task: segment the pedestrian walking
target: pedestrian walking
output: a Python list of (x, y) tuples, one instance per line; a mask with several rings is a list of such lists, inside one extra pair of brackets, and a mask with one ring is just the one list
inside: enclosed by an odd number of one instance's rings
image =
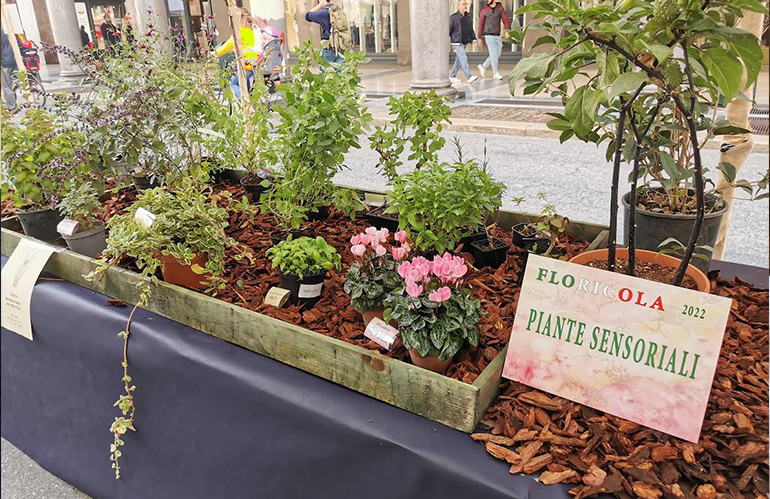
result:
[(466, 49), (468, 44), (475, 42), (476, 36), (473, 29), (471, 17), (468, 13), (468, 0), (458, 0), (458, 11), (450, 16), (450, 29), (449, 33), (451, 45), (456, 55), (450, 77), (450, 81), (454, 84), (460, 82), (457, 76), (459, 70), (462, 69), (466, 76), (469, 85), (478, 79), (476, 75), (471, 75), (469, 67)]
[[(478, 31), (484, 42), (487, 46), (489, 55), (482, 65), (478, 66), (479, 72), (482, 77), (486, 77), (486, 68), (492, 67), (493, 77), (497, 80), (502, 80), (503, 76), (498, 72), (498, 63), (502, 50), (503, 43), (501, 37), (501, 20), (506, 30), (510, 28), (510, 21), (506, 14), (505, 9), (497, 0), (487, 0), (487, 4), (480, 12)], [(502, 35), (507, 38), (508, 34), (507, 32)]]
[(80, 31), (81, 43), (83, 47), (89, 47), (90, 45), (90, 37), (85, 28), (85, 26), (81, 25), (80, 27)]
[[(254, 79), (254, 68), (261, 55), (264, 42), (264, 35), (257, 25), (255, 20), (247, 9), (241, 8), (241, 13), (239, 26), (247, 87), (249, 93)], [(234, 39), (232, 36), (216, 50), (216, 56), (219, 58), (234, 50)], [(230, 82), (230, 86), (236, 98), (240, 99), (241, 93), (237, 71), (231, 77)]]
[(321, 36), (322, 42), (327, 41), (329, 45), (323, 46), (321, 54), (324, 60), (329, 63), (344, 63), (342, 55), (353, 47), (347, 16), (341, 6), (334, 5), (326, 0), (319, 0), (317, 5), (307, 12), (305, 16), (306, 21), (316, 23), (321, 26)]
[(13, 73), (17, 68), (15, 56), (11, 44), (7, 35), (1, 29), (0, 34), (0, 60), (1, 72), (0, 77), (2, 89), (2, 93), (5, 104), (10, 110), (16, 109), (16, 96), (12, 86), (13, 80)]
[(110, 13), (105, 13), (103, 17), (103, 21), (104, 21), (101, 25), (101, 32), (105, 45), (105, 49), (110, 50), (111, 52), (115, 52), (113, 46), (119, 42), (120, 38), (117, 27), (112, 23)]

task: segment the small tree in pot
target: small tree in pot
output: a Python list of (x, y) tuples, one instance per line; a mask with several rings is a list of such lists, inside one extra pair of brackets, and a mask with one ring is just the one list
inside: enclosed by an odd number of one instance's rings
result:
[[(699, 238), (706, 209), (704, 172), (697, 135), (705, 110), (717, 106), (720, 93), (729, 100), (737, 93), (745, 67), (749, 83), (755, 80), (761, 65), (761, 51), (756, 37), (735, 27), (743, 9), (764, 12), (768, 10), (759, 2), (714, 2), (710, 0), (659, 0), (648, 2), (641, 0), (607, 1), (585, 7), (573, 0), (537, 0), (517, 11), (534, 13), (540, 26), (550, 31), (535, 44), (556, 44), (553, 53), (539, 53), (521, 61), (508, 78), (512, 92), (519, 78), (525, 78), (525, 94), (534, 94), (549, 88), (565, 102), (564, 114), (555, 114), (548, 127), (562, 131), (562, 141), (575, 135), (582, 140), (598, 143), (609, 140), (608, 154), (613, 160), (608, 269), (615, 270), (619, 173), (624, 154), (632, 164), (629, 222), (629, 274), (634, 274), (636, 251), (635, 219), (637, 206), (636, 191), (646, 152), (663, 148), (647, 139), (656, 122), (665, 119), (663, 126), (688, 134), (690, 144), (674, 143), (688, 149), (692, 167), (692, 189), (695, 200), (695, 216), (685, 252), (675, 275), (674, 284), (681, 284)], [(567, 81), (579, 75), (588, 79), (570, 92)], [(598, 75), (586, 75), (582, 68), (596, 64)], [(525, 30), (512, 32), (513, 39), (521, 43)], [(712, 133), (732, 133), (736, 131), (715, 128)], [(666, 107), (677, 110), (666, 119)], [(650, 97), (643, 94), (648, 85), (652, 87)], [(684, 126), (672, 118), (679, 115)]]

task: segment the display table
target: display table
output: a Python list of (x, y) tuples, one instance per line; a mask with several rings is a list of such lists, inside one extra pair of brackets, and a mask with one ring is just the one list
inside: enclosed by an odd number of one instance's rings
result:
[[(129, 350), (130, 372), (136, 388), (136, 433), (126, 434), (121, 479), (116, 481), (109, 462), (110, 424), (120, 411), (112, 406), (122, 392), (122, 341), (116, 334), (123, 329), (131, 307), (110, 307), (106, 297), (65, 281), (41, 281), (35, 288), (32, 303), (34, 342), (3, 329), (1, 340), (2, 410), (2, 436), (48, 470), (97, 499), (328, 498), (522, 498), (526, 497), (567, 498), (568, 486), (543, 486), (530, 477), (509, 475), (507, 465), (489, 456), (483, 447), (467, 435), (145, 311), (137, 311), (132, 324)], [(747, 280), (767, 280), (767, 269), (736, 266), (737, 274)]]

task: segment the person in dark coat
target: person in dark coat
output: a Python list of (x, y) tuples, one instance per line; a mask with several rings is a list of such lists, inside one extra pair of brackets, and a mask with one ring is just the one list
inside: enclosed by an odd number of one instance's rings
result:
[(468, 0), (458, 0), (458, 11), (450, 16), (450, 28), (449, 33), (451, 45), (455, 52), (456, 56), (449, 80), (454, 84), (460, 81), (457, 77), (458, 72), (461, 68), (466, 76), (469, 85), (478, 79), (476, 75), (471, 75), (466, 51), (467, 45), (477, 40), (472, 25), (471, 15), (467, 12), (468, 6)]
[(2, 72), (0, 76), (3, 98), (7, 107), (12, 110), (16, 108), (16, 95), (12, 88), (13, 72), (18, 69), (12, 46), (7, 35), (6, 35), (3, 29), (0, 33), (0, 64)]
[(104, 21), (101, 25), (101, 30), (102, 36), (104, 40), (105, 48), (109, 50), (114, 50), (112, 47), (117, 44), (120, 38), (117, 27), (112, 23), (110, 14), (104, 14)]
[(85, 26), (81, 25), (80, 28), (80, 34), (82, 46), (87, 47), (91, 46), (90, 45), (90, 37), (86, 30)]

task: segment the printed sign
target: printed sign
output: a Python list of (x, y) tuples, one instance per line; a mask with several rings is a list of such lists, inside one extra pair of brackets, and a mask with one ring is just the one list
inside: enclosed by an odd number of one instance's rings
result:
[(57, 232), (63, 235), (67, 236), (71, 236), (79, 230), (79, 222), (74, 220), (64, 219), (57, 225)]
[(384, 348), (390, 351), (395, 348), (400, 337), (399, 331), (395, 328), (386, 323), (381, 319), (377, 317), (374, 317), (367, 326), (365, 330), (364, 335), (383, 347)]
[(24, 238), (20, 242), (2, 269), (0, 288), (2, 288), (2, 303), (0, 319), (2, 327), (19, 334), (30, 340), (33, 340), (30, 310), (31, 297), (35, 283), (52, 253), (61, 251), (53, 246), (47, 245)]
[(503, 373), (505, 377), (692, 442), (698, 441), (732, 300), (726, 298), (530, 254), (524, 278)]
[(264, 299), (264, 304), (278, 307), (282, 307), (287, 301), (290, 295), (290, 290), (285, 289), (277, 287), (271, 287), (268, 291)]
[(323, 282), (315, 284), (300, 284), (298, 292), (298, 298), (315, 298), (321, 295), (322, 290), (323, 286)]

